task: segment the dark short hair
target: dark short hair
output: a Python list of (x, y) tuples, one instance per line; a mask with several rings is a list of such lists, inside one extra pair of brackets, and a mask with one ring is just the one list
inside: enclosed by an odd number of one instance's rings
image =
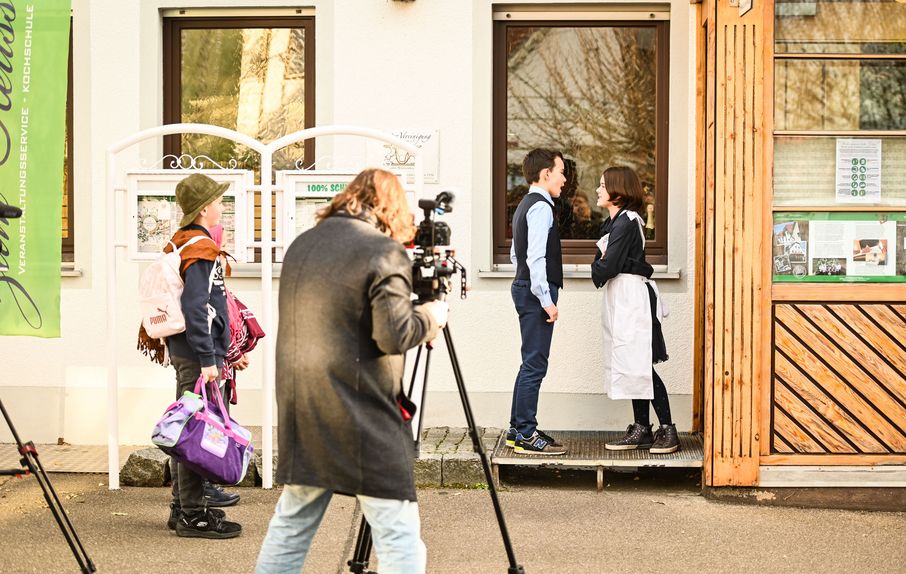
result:
[(623, 166), (615, 166), (606, 169), (603, 174), (604, 181), (606, 190), (611, 202), (618, 207), (637, 212), (642, 211), (645, 205), (645, 196), (639, 178), (633, 169)]
[(559, 157), (563, 161), (563, 156), (559, 151), (541, 148), (537, 148), (530, 151), (523, 160), (522, 165), (522, 171), (526, 181), (529, 185), (540, 180), (540, 172), (545, 169), (553, 169), (555, 166), (555, 158)]

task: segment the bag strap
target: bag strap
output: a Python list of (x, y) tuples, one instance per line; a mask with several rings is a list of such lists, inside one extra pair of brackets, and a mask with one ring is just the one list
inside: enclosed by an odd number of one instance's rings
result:
[(173, 250), (176, 254), (181, 256), (181, 251), (190, 245), (191, 245), (205, 239), (210, 240), (213, 244), (214, 240), (206, 235), (199, 235), (191, 238), (178, 248), (171, 241), (167, 242), (173, 245)]
[[(216, 403), (224, 421), (224, 425), (227, 430), (231, 430), (231, 424), (229, 415), (223, 402), (222, 394), (216, 381), (212, 388), (214, 388), (214, 398), (216, 398)], [(203, 399), (202, 411), (207, 408), (208, 400), (206, 389), (207, 385), (204, 381), (203, 375), (199, 375), (195, 388), (195, 393), (199, 395), (199, 387), (201, 392), (200, 393)]]

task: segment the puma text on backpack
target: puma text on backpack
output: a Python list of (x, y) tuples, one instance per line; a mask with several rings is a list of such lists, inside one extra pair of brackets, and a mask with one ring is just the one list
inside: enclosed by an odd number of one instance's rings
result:
[(161, 254), (142, 274), (139, 289), (139, 299), (142, 324), (148, 335), (154, 339), (163, 338), (186, 331), (185, 318), (181, 308), (181, 297), (184, 287), (184, 283), (180, 275), (181, 251), (190, 245), (205, 239), (213, 241), (208, 236), (199, 236), (190, 238), (180, 249), (171, 243), (173, 251)]

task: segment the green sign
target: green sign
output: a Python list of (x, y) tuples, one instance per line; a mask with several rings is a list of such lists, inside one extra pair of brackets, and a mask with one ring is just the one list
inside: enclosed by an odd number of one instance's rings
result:
[(775, 212), (773, 224), (772, 257), (773, 279), (777, 282), (855, 283), (895, 283), (906, 282), (906, 212)]
[(21, 208), (22, 218), (0, 218), (0, 335), (60, 336), (60, 287), (63, 156), (68, 66), (70, 11), (70, 0), (41, 0), (41, 2), (0, 2), (0, 202)]

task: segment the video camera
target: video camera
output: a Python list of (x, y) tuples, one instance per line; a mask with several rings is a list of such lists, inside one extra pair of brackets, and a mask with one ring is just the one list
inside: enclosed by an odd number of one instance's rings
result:
[(424, 217), (418, 227), (414, 242), (412, 269), (413, 291), (418, 296), (418, 304), (433, 300), (443, 300), (451, 290), (451, 278), (456, 272), (461, 272), (461, 298), (466, 299), (466, 270), (454, 257), (454, 250), (446, 248), (442, 257), (437, 251), (438, 246), (449, 246), (451, 237), (450, 227), (445, 222), (435, 222), (434, 214), (440, 215), (452, 211), (453, 193), (448, 191), (442, 191), (433, 199), (420, 199), (417, 206), (424, 211)]

